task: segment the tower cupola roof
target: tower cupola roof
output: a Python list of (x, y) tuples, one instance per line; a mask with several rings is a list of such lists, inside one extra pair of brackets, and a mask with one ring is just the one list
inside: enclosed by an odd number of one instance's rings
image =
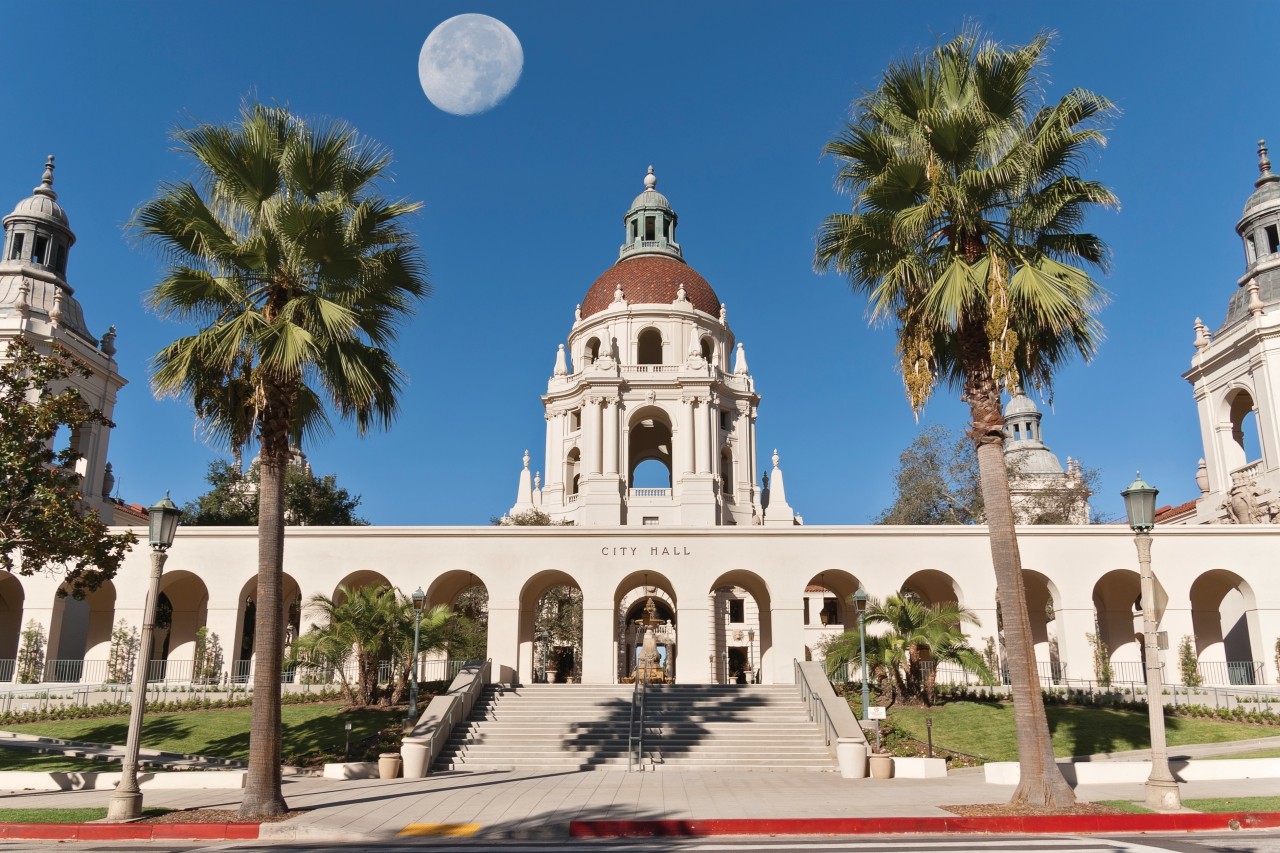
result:
[(1250, 316), (1250, 283), (1256, 280), (1258, 297), (1264, 306), (1280, 304), (1280, 175), (1273, 174), (1265, 140), (1258, 140), (1258, 175), (1254, 183), (1255, 188), (1247, 200), (1236, 229), (1243, 241), (1246, 258), (1246, 268), (1229, 300), (1222, 328), (1226, 328)]
[(69, 233), (69, 222), (66, 213), (57, 202), (57, 194), (53, 187), (54, 156), (49, 154), (40, 184), (34, 188), (31, 196), (20, 201), (9, 215), (4, 218), (6, 228), (10, 220), (15, 218), (43, 220)]

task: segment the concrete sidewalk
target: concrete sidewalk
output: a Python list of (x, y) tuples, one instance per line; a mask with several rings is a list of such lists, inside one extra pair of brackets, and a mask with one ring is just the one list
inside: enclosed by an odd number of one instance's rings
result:
[[(601, 771), (571, 772), (449, 772), (418, 780), (328, 780), (316, 778), (286, 778), (283, 789), (290, 807), (306, 813), (288, 821), (262, 825), (261, 839), (374, 840), (403, 834), (470, 834), (498, 838), (565, 838), (571, 821), (621, 821), (654, 820), (705, 821), (748, 818), (759, 820), (882, 817), (922, 818), (947, 816), (944, 805), (1005, 802), (1012, 793), (1011, 787), (984, 783), (980, 771), (959, 771), (944, 779), (851, 780), (830, 773), (681, 771), (664, 770), (644, 773)], [(146, 793), (145, 805), (183, 809), (196, 808), (233, 809), (239, 806), (241, 790), (165, 790)], [(7, 807), (54, 808), (105, 806), (110, 791), (69, 791), (65, 792), (15, 792), (4, 796)], [(1182, 784), (1183, 799), (1280, 795), (1280, 781), (1236, 780)], [(1143, 800), (1142, 784), (1083, 785), (1076, 790), (1081, 800)]]

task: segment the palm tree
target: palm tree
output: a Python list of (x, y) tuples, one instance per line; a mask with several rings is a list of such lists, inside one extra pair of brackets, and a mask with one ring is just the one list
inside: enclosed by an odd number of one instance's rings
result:
[[(970, 646), (961, 627), (962, 623), (980, 624), (976, 614), (954, 602), (928, 605), (912, 594), (889, 595), (883, 602), (873, 599), (868, 602), (865, 621), (867, 625), (884, 624), (887, 629), (874, 634), (869, 632), (866, 639), (868, 665), (890, 681), (893, 695), (909, 700), (918, 699), (931, 705), (935, 698), (935, 673), (937, 664), (952, 663), (989, 681), (992, 675), (981, 654)], [(832, 638), (824, 648), (824, 662), (829, 676), (841, 675), (851, 663), (860, 665), (861, 637), (855, 629)]]
[(1110, 101), (1076, 88), (1051, 105), (1038, 103), (1048, 36), (1041, 33), (1027, 46), (1007, 48), (966, 32), (924, 53), (890, 65), (875, 89), (855, 102), (853, 119), (825, 149), (839, 162), (838, 185), (853, 197), (852, 212), (828, 216), (817, 235), (816, 267), (846, 274), (854, 290), (869, 295), (873, 322), (895, 321), (901, 367), (910, 404), (917, 414), (940, 379), (959, 390), (969, 409), (1000, 604), (1003, 610), (1022, 776), (1012, 802), (1067, 807), (1075, 797), (1055, 765), (1037, 677), (1004, 456), (1001, 392), (1020, 383), (1049, 392), (1054, 370), (1077, 353), (1087, 360), (1100, 342), (1101, 328), (1094, 315), (1105, 296), (1083, 267), (1105, 268), (1109, 250), (1097, 236), (1080, 230), (1088, 211), (1117, 204), (1109, 189), (1075, 174), (1087, 154), (1105, 139), (1096, 123), (1113, 111)]
[[(155, 392), (191, 400), (199, 416), (235, 448), (252, 434), (260, 445), (258, 596), (254, 642), (255, 672), (249, 772), (240, 817), (260, 820), (286, 811), (280, 787), (280, 676), (282, 653), (283, 480), (293, 432), (313, 397), (355, 423), (360, 433), (392, 423), (403, 378), (386, 349), (395, 339), (397, 324), (411, 313), (414, 300), (428, 293), (424, 267), (401, 220), (419, 205), (379, 197), (376, 182), (390, 162), (388, 154), (340, 122), (309, 123), (278, 107), (247, 105), (231, 125), (204, 125), (176, 131), (177, 143), (197, 164), (196, 180), (167, 183), (134, 215), (134, 231), (163, 254), (168, 267), (147, 298), (161, 315), (201, 325), (199, 331), (167, 345), (154, 359)], [(323, 408), (312, 408), (313, 424)]]
[[(319, 670), (334, 670), (338, 675), (350, 705), (368, 706), (384, 700), (394, 704), (401, 698), (412, 672), (414, 625), (415, 616), (420, 619), (420, 651), (424, 653), (443, 648), (446, 641), (446, 629), (453, 615), (448, 605), (439, 605), (418, 615), (412, 601), (397, 590), (383, 586), (348, 587), (340, 584), (333, 597), (317, 594), (308, 601), (308, 609), (322, 621), (296, 640), (293, 651), (296, 662)], [(379, 693), (380, 667), (384, 662), (390, 665), (391, 675), (386, 696)]]

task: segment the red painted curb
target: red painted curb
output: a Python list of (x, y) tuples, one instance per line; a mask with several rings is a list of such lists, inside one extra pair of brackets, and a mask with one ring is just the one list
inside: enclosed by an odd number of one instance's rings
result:
[(688, 837), (722, 835), (756, 835), (971, 834), (1001, 834), (1143, 832), (1271, 828), (1280, 827), (1280, 813), (1241, 813), (1192, 814), (1052, 815), (997, 817), (894, 817), (860, 818), (672, 820), (570, 821), (569, 836), (577, 838), (632, 837)]
[(118, 840), (252, 840), (259, 838), (260, 825), (256, 823), (124, 824), (12, 824), (0, 824), (0, 839), (113, 841)]

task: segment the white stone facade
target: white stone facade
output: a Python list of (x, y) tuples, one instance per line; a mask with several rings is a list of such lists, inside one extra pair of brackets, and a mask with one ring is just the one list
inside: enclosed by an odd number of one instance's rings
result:
[[(546, 394), (545, 478), (534, 476), (526, 453), (512, 515), (538, 510), (571, 526), (288, 528), (285, 540), (285, 620), (293, 631), (306, 630), (308, 616), (299, 605), (317, 592), (332, 596), (339, 585), (383, 584), (426, 591), (429, 605), (450, 604), (478, 583), (488, 594), (487, 650), (496, 679), (529, 683), (540, 677), (533, 625), (540, 597), (551, 588), (570, 584), (583, 592), (583, 632), (578, 677), (591, 684), (623, 681), (634, 668), (635, 616), (653, 598), (666, 671), (678, 682), (793, 682), (795, 661), (814, 656), (821, 639), (857, 622), (847, 600), (859, 586), (879, 599), (906, 589), (927, 602), (956, 601), (979, 615), (970, 637), (979, 649), (997, 632), (989, 541), (984, 527), (801, 526), (787, 501), (775, 451), (766, 494), (754, 431), (760, 398), (715, 292), (683, 261), (674, 211), (649, 180), (624, 219), (627, 237), (618, 262), (591, 287), (558, 354)], [(1153, 535), (1161, 626), (1174, 648), (1183, 636), (1192, 636), (1205, 683), (1277, 684), (1280, 590), (1272, 578), (1280, 525), (1160, 525)], [(1094, 678), (1091, 632), (1106, 643), (1116, 682), (1142, 681), (1137, 553), (1127, 526), (1079, 524), (1018, 528), (1038, 661), (1045, 681)], [(167, 680), (189, 679), (197, 629), (204, 627), (220, 636), (229, 677), (247, 678), (257, 559), (256, 530), (241, 528), (180, 528), (160, 588), (173, 607), (172, 625), (153, 651)], [(140, 625), (149, 566), (145, 547), (130, 553), (117, 577), (83, 601), (57, 598), (57, 578), (0, 576), (0, 681), (12, 681), (21, 626), (33, 620), (50, 636), (41, 682), (104, 681), (112, 624)], [(1239, 366), (1226, 358), (1235, 331), (1227, 329), (1197, 354), (1197, 401), (1212, 414), (1206, 449), (1223, 436), (1213, 407), (1232, 406), (1218, 375), (1270, 377), (1272, 306), (1242, 322), (1240, 335), (1253, 335)], [(58, 333), (48, 316), (20, 318), (6, 281), (32, 274), (0, 266), (0, 320), (37, 339)], [(1249, 398), (1263, 429), (1264, 469), (1275, 468), (1271, 385), (1252, 384)], [(99, 364), (111, 394), (120, 385), (112, 362), (81, 327), (74, 342)], [(634, 470), (655, 461), (669, 473), (667, 487), (634, 487)], [(1210, 486), (1220, 495), (1235, 462), (1214, 457)], [(1172, 651), (1164, 660), (1167, 680), (1180, 680)], [(1038, 412), (1030, 435), (1017, 440), (1040, 441)]]

